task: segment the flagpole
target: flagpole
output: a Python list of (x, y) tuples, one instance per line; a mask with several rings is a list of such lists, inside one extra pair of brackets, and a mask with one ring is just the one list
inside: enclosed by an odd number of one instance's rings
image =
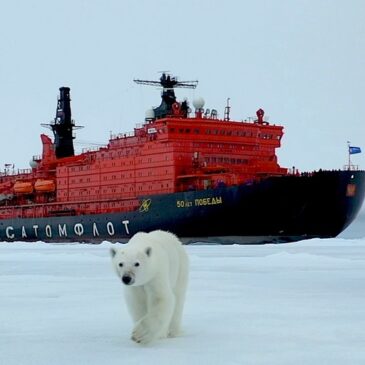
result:
[(348, 170), (351, 170), (351, 161), (350, 146), (350, 141), (347, 141), (348, 147)]

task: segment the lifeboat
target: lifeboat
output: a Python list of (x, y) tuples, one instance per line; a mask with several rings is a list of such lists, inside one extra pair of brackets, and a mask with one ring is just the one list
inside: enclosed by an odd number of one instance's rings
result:
[(28, 182), (16, 181), (13, 187), (14, 193), (19, 194), (29, 194), (33, 192), (33, 186), (31, 182)]
[(37, 193), (38, 192), (44, 193), (49, 192), (54, 192), (56, 189), (55, 182), (52, 180), (46, 180), (40, 179), (35, 182), (34, 187)]

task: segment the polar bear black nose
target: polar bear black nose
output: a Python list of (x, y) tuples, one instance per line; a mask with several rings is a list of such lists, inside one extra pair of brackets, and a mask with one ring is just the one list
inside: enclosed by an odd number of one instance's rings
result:
[(124, 275), (122, 278), (123, 283), (127, 285), (129, 285), (131, 283), (132, 279), (130, 276)]

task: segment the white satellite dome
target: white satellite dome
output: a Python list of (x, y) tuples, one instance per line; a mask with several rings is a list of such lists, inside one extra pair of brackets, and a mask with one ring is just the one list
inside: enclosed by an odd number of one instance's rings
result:
[(193, 101), (193, 105), (195, 109), (202, 109), (204, 106), (205, 102), (203, 98), (201, 97), (195, 97)]
[(147, 120), (151, 120), (155, 118), (155, 113), (153, 109), (151, 108), (152, 109), (147, 109), (145, 113), (145, 119)]
[(33, 169), (37, 167), (38, 163), (37, 161), (33, 160), (32, 159), (29, 163), (30, 167)]

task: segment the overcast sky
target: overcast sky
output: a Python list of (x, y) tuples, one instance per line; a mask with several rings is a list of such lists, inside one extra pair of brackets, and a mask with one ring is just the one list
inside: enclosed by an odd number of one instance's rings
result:
[[(135, 85), (132, 78), (158, 79), (160, 70), (168, 70), (183, 80), (200, 80), (196, 91), (182, 89), (177, 91), (178, 98), (203, 96), (208, 108), (216, 108), (222, 118), (227, 97), (231, 99), (231, 117), (238, 120), (254, 115), (261, 106), (270, 118), (270, 122), (284, 125), (285, 129), (282, 148), (278, 152), (280, 164), (287, 167), (295, 165), (302, 171), (322, 168), (341, 169), (347, 160), (347, 141), (363, 148), (363, 154), (353, 155), (353, 162), (365, 169), (365, 131), (364, 114), (365, 56), (365, 1), (314, 0), (230, 1), (165, 0), (39, 1), (2, 0), (0, 4), (0, 89), (1, 121), (0, 170), (7, 163), (14, 163), (19, 168), (27, 168), (32, 156), (41, 153), (40, 133), (51, 133), (39, 125), (54, 119), (59, 86), (71, 86), (73, 118), (85, 129), (77, 131), (77, 140), (106, 144), (111, 130), (114, 133), (132, 131), (135, 124), (143, 121), (146, 108), (160, 104), (160, 91), (152, 87)], [(76, 148), (79, 152), (85, 145), (77, 144)]]

